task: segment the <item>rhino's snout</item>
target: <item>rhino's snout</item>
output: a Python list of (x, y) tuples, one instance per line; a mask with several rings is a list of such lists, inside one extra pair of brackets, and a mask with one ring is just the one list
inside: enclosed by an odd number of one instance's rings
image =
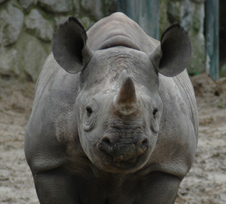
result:
[(148, 139), (145, 137), (139, 138), (139, 140), (134, 142), (131, 142), (131, 140), (123, 139), (125, 140), (121, 141), (120, 140), (115, 142), (113, 138), (106, 136), (105, 136), (99, 144), (98, 147), (100, 150), (109, 155), (112, 157), (113, 161), (119, 161), (117, 162), (123, 161), (135, 162), (137, 157), (143, 154), (147, 151), (149, 146), (148, 143)]

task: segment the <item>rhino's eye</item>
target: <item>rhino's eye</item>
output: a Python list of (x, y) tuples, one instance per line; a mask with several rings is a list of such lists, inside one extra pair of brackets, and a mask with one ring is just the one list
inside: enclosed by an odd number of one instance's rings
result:
[(93, 112), (92, 108), (89, 106), (86, 107), (87, 115), (89, 118)]
[(153, 111), (153, 117), (156, 118), (156, 116), (158, 111), (159, 110), (155, 108)]

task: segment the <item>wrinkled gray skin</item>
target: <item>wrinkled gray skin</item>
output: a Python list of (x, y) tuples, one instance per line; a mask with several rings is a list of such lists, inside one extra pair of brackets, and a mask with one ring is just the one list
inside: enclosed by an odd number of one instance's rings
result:
[(74, 18), (70, 18), (56, 33), (53, 39), (53, 53), (47, 58), (37, 84), (32, 113), (27, 127), (25, 141), (25, 151), (27, 160), (32, 172), (40, 204), (162, 204), (174, 203), (180, 182), (188, 172), (194, 159), (197, 145), (198, 123), (194, 92), (185, 68), (189, 62), (191, 54), (191, 46), (188, 36), (178, 24), (173, 25), (165, 31), (160, 42), (146, 35), (138, 25), (122, 13), (116, 13), (99, 21), (87, 33), (88, 39), (86, 44), (86, 33), (80, 23)]

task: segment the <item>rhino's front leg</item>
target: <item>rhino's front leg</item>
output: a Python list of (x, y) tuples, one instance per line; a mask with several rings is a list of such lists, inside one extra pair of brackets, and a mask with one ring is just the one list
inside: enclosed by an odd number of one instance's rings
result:
[(179, 185), (181, 181), (178, 177), (168, 174), (160, 172), (154, 172), (150, 174), (149, 174), (145, 180), (145, 184), (143, 185), (143, 189), (146, 189), (146, 193), (142, 195), (144, 195), (144, 199), (140, 200), (137, 200), (137, 203), (157, 204), (173, 204), (175, 201), (179, 186)]
[(63, 172), (65, 171), (61, 169), (55, 169), (49, 171), (40, 173), (38, 174), (34, 174), (34, 179), (37, 192), (39, 199), (41, 204), (66, 204), (64, 203), (71, 204), (80, 204), (79, 199), (77, 195), (75, 186), (73, 186), (71, 176)]

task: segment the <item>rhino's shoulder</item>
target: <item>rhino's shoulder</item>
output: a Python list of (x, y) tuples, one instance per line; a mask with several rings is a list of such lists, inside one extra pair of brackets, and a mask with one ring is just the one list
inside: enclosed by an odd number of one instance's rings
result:
[(187, 70), (184, 70), (183, 72), (174, 77), (173, 76), (174, 81), (178, 87), (180, 91), (181, 94), (185, 100), (187, 104), (190, 111), (191, 119), (194, 126), (194, 128), (196, 136), (198, 136), (198, 122), (199, 124), (198, 117), (197, 105), (196, 101), (194, 89), (190, 79), (187, 73)]
[(52, 53), (50, 53), (50, 54), (47, 58), (44, 64), (36, 85), (36, 96), (38, 96), (42, 95), (45, 90), (48, 90), (48, 95), (53, 90), (59, 90), (64, 89), (66, 93), (67, 92), (72, 88), (76, 91), (79, 81), (79, 74), (70, 74), (60, 67), (59, 65), (54, 58)]
[[(172, 112), (177, 113), (178, 117), (180, 114), (184, 114), (187, 119), (191, 121), (194, 127), (195, 134), (197, 137), (198, 133), (198, 118), (197, 107), (194, 90), (186, 69), (184, 71), (174, 77), (166, 77), (160, 74), (159, 77), (160, 84), (159, 91), (160, 96), (162, 99), (164, 103), (165, 109), (166, 109), (170, 112)], [(179, 107), (176, 110), (175, 107)]]

